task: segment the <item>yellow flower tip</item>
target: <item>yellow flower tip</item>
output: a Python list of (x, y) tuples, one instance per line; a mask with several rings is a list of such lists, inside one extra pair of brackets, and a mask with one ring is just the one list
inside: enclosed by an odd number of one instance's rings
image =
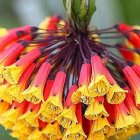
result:
[(59, 126), (58, 122), (53, 122), (55, 123), (48, 123), (46, 127), (43, 129), (42, 133), (46, 135), (49, 139), (55, 139), (53, 140), (57, 139), (61, 139), (62, 138), (62, 134), (60, 128), (60, 124)]
[(10, 106), (9, 103), (5, 102), (1, 100), (0, 103), (0, 116), (9, 109)]
[(1, 120), (0, 123), (7, 131), (7, 129), (11, 129), (14, 125), (14, 123), (10, 121), (6, 121), (2, 123), (1, 124)]
[(84, 132), (81, 124), (76, 124), (73, 126), (68, 128), (65, 133), (64, 135), (64, 139), (67, 140), (75, 140), (73, 139), (80, 140), (84, 140), (86, 137), (87, 139), (87, 137)]
[(40, 23), (39, 28), (43, 29), (47, 29), (48, 24), (50, 20), (50, 17), (47, 17)]
[(94, 98), (92, 94), (90, 92), (89, 94), (88, 87), (85, 85), (83, 85), (79, 87), (78, 90), (81, 94), (81, 99), (80, 97), (81, 102), (85, 103), (83, 104), (88, 104), (88, 105), (92, 103), (94, 100)]
[(1, 115), (1, 116), (0, 123), (1, 121), (1, 120), (10, 121), (13, 123), (15, 123), (17, 119), (17, 118), (20, 114), (20, 109), (16, 109), (12, 108), (8, 110)]
[(105, 136), (103, 131), (98, 131), (94, 133), (93, 134), (91, 130), (88, 136), (87, 140), (100, 140), (98, 139), (103, 140), (105, 140)]
[(10, 133), (10, 137), (11, 136), (14, 138), (20, 139), (21, 135), (22, 134), (18, 131), (13, 131)]
[(31, 133), (27, 139), (28, 140), (40, 140), (41, 137), (42, 139), (43, 133), (42, 135), (42, 131), (41, 131), (37, 128), (35, 128), (32, 133)]
[(46, 104), (46, 108), (47, 112), (50, 112), (50, 114), (60, 114), (63, 110), (62, 102), (60, 97), (57, 95), (55, 96), (51, 96), (47, 99)]
[(0, 99), (11, 104), (12, 103), (12, 99), (10, 95), (8, 94), (7, 89), (9, 86), (8, 84), (3, 84), (5, 85), (1, 85), (0, 87), (0, 91), (1, 95), (0, 93)]
[(5, 28), (0, 28), (0, 37), (2, 37), (8, 33), (7, 29)]
[(97, 132), (102, 130), (104, 133), (107, 133), (109, 129), (111, 126), (108, 121), (107, 118), (103, 117), (101, 117), (93, 121), (92, 128), (91, 127), (92, 131), (93, 132)]
[(54, 120), (57, 115), (58, 114), (49, 114), (51, 113), (47, 111), (46, 108), (47, 108), (46, 105), (47, 105), (46, 102), (43, 102), (41, 105), (41, 106), (38, 112), (35, 117), (36, 117), (43, 121), (44, 122), (54, 122)]
[(125, 90), (124, 90), (121, 88), (116, 84), (111, 87), (110, 88), (107, 94), (107, 99), (108, 103), (113, 104), (119, 104), (123, 102), (126, 96), (126, 93), (129, 91)]
[(37, 87), (33, 85), (34, 86), (28, 86), (30, 87), (21, 93), (27, 101), (32, 102), (30, 103), (36, 104), (41, 103), (39, 102), (44, 101), (43, 96), (43, 92), (41, 87)]
[(20, 130), (24, 128), (26, 124), (25, 125), (24, 121), (17, 121), (13, 127), (12, 128), (11, 127), (12, 131), (16, 131)]
[(95, 79), (91, 81), (91, 82), (88, 87), (88, 90), (90, 94), (94, 97), (98, 96), (102, 96), (106, 94), (107, 93), (110, 86), (110, 83), (109, 82), (104, 75), (96, 75)]
[(107, 134), (106, 132), (106, 138), (112, 137), (113, 136), (119, 133), (121, 133), (119, 132), (123, 130), (119, 129), (121, 130), (114, 128), (116, 127), (110, 127), (108, 130)]
[(109, 115), (105, 109), (103, 104), (99, 102), (96, 101), (94, 102), (88, 106), (85, 112), (85, 117), (90, 120), (95, 120), (102, 116), (106, 117), (110, 116)]
[(136, 135), (138, 132), (136, 127), (132, 125), (133, 126), (131, 126), (128, 128), (122, 129), (122, 131), (120, 131), (120, 134), (119, 132), (117, 136), (120, 138), (118, 139), (127, 140), (134, 135)]
[(48, 112), (44, 110), (44, 111), (37, 114), (36, 117), (37, 117), (44, 122), (51, 122), (49, 123), (54, 122), (55, 118), (56, 118), (57, 114), (51, 114)]
[(121, 113), (123, 114), (118, 115), (117, 120), (116, 118), (115, 126), (117, 129), (126, 128), (129, 126), (134, 124), (135, 120), (130, 114), (124, 114), (124, 112)]
[(24, 120), (24, 122), (30, 126), (34, 127), (38, 127), (39, 126), (38, 121), (39, 120), (35, 117), (36, 113), (37, 112), (31, 111), (33, 112), (30, 111), (28, 111), (22, 115), (18, 117), (18, 120)]
[(74, 104), (78, 104), (80, 101), (82, 93), (80, 93), (78, 89), (72, 94), (72, 101)]
[(77, 119), (75, 115), (74, 108), (73, 107), (67, 108), (69, 109), (65, 108), (61, 114), (54, 119), (57, 120), (59, 124), (63, 126), (64, 128), (68, 128), (68, 127), (72, 126), (77, 123)]
[(25, 124), (26, 123), (22, 120), (21, 122), (19, 119), (11, 129), (13, 131), (17, 131), (21, 133), (21, 134), (28, 135), (31, 133), (32, 129), (29, 125)]
[(23, 91), (22, 86), (22, 84), (18, 84), (20, 85), (11, 85), (7, 90), (8, 94), (12, 97), (12, 99), (20, 103), (24, 100), (24, 96), (20, 93)]
[(21, 75), (22, 75), (23, 69), (23, 67), (17, 66), (15, 64), (5, 67), (5, 71), (4, 69), (3, 75), (6, 80), (7, 81), (11, 84), (17, 84)]

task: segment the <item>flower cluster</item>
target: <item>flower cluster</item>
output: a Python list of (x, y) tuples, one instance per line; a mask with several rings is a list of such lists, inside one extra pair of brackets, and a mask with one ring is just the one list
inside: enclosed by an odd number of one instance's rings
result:
[[(71, 25), (59, 16), (52, 16), (54, 17), (47, 18), (39, 27), (25, 26), (8, 30), (0, 28), (0, 124), (11, 131), (10, 135), (20, 140), (86, 140), (84, 139), (91, 140), (104, 140), (111, 137), (116, 138), (127, 138), (139, 132), (140, 128), (140, 59), (139, 55), (140, 51), (140, 28), (137, 26), (131, 26), (121, 23), (109, 28), (103, 29), (96, 29), (92, 30), (88, 29), (84, 32), (71, 28)], [(118, 38), (123, 38), (124, 40), (119, 44), (112, 45), (102, 42), (103, 39), (116, 39)], [(116, 49), (113, 51), (109, 48)], [(105, 36), (109, 34), (111, 36)]]

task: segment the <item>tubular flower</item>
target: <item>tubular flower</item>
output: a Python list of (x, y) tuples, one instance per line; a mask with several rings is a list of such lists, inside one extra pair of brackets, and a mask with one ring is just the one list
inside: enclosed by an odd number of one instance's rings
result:
[(23, 95), (21, 94), (23, 90), (24, 91), (27, 86), (28, 82), (29, 79), (32, 73), (35, 68), (35, 64), (32, 64), (32, 66), (31, 64), (23, 74), (19, 80), (18, 84), (12, 85), (9, 86), (7, 90), (7, 91), (9, 94), (15, 101), (22, 102), (24, 99)]
[(47, 112), (51, 114), (55, 114), (57, 115), (62, 112), (63, 108), (62, 103), (62, 97), (64, 84), (66, 79), (66, 75), (65, 72), (61, 71), (59, 71), (56, 76), (54, 80), (54, 82), (52, 88), (50, 92), (50, 94), (48, 98), (45, 103), (46, 105), (46, 111), (49, 111)]
[(9, 109), (10, 105), (10, 104), (2, 100), (0, 102), (0, 116)]
[(2, 124), (6, 129), (10, 129), (13, 125), (14, 126), (15, 123), (18, 117), (23, 113), (25, 105), (27, 104), (24, 102), (20, 104), (16, 102), (14, 102), (9, 109), (5, 111), (5, 112), (1, 114), (0, 119), (0, 124)]
[(0, 90), (1, 94), (0, 95), (0, 99), (4, 101), (9, 103), (10, 105), (12, 102), (12, 97), (8, 94), (7, 89), (9, 86), (9, 84), (2, 84), (4, 85), (0, 85)]
[(104, 131), (98, 131), (94, 133), (91, 131), (93, 130), (91, 130), (87, 139), (88, 140), (94, 140), (92, 139), (97, 140), (100, 138), (100, 140), (105, 140), (105, 136), (103, 132)]
[(115, 109), (116, 117), (115, 127), (119, 129), (119, 128), (123, 128), (133, 124), (134, 123), (134, 119), (130, 114), (130, 113), (126, 107), (124, 103), (119, 104), (121, 105), (115, 105)]
[(55, 140), (58, 139), (62, 139), (62, 134), (60, 128), (60, 124), (59, 126), (58, 122), (55, 122), (47, 124), (47, 126), (43, 129), (42, 133), (46, 135), (45, 136), (49, 139)]
[(130, 113), (135, 120), (135, 124), (139, 124), (140, 120), (140, 118), (138, 117), (140, 113), (140, 111), (137, 107), (135, 103), (135, 100), (131, 91), (128, 87), (124, 87), (129, 91), (126, 97), (124, 102), (128, 109)]
[[(46, 106), (45, 102), (44, 103), (42, 103), (40, 108), (37, 114), (36, 115), (38, 118), (44, 122), (53, 122), (56, 116), (55, 114), (50, 114), (50, 113), (46, 111)], [(52, 80), (48, 80), (45, 87), (44, 92), (44, 101), (45, 101), (48, 99), (49, 95), (53, 85), (54, 81)]]
[(24, 120), (25, 122), (26, 123), (31, 126), (34, 127), (38, 127), (39, 123), (38, 125), (38, 118), (35, 117), (35, 116), (37, 113), (40, 107), (40, 104), (36, 104), (38, 105), (30, 103), (28, 106), (28, 107), (24, 113), (18, 117), (18, 120)]
[(72, 139), (82, 140), (86, 138), (87, 137), (84, 132), (82, 126), (82, 121), (83, 123), (82, 116), (81, 103), (80, 103), (76, 105), (76, 115), (78, 122), (79, 123), (77, 123), (71, 127), (69, 127), (66, 131), (64, 135), (64, 139), (67, 140), (74, 140)]
[(1, 53), (0, 64), (1, 65), (0, 72), (0, 81), (2, 84), (4, 79), (3, 74), (4, 70), (4, 66), (7, 66), (14, 62), (15, 62), (16, 59), (22, 51), (26, 45), (27, 45), (29, 44), (25, 41), (21, 41), (23, 42), (17, 43), (15, 44), (10, 46), (9, 48), (5, 50)]
[(140, 79), (133, 69), (129, 66), (126, 66), (123, 70), (124, 73), (127, 79), (130, 84), (131, 88), (133, 92), (133, 94), (135, 97), (136, 104), (140, 104), (140, 95), (139, 97), (140, 92), (139, 81)]
[(9, 82), (11, 84), (17, 84), (21, 76), (25, 70), (35, 59), (39, 57), (41, 53), (40, 53), (39, 49), (35, 49), (33, 50), (27, 54), (23, 57), (13, 64), (9, 66), (4, 67), (5, 69), (3, 73), (3, 75), (7, 82)]
[(72, 103), (71, 97), (72, 95), (77, 89), (78, 88), (77, 85), (72, 85), (66, 98), (66, 100), (64, 104), (64, 108), (61, 114), (56, 117), (56, 119), (60, 125), (61, 125), (65, 128), (67, 128), (71, 126), (76, 124), (77, 123), (77, 119), (75, 113), (75, 106), (76, 108), (75, 104)]
[[(38, 72), (35, 77), (35, 78), (31, 84), (25, 91), (21, 93), (27, 101), (31, 102), (35, 104), (37, 104), (41, 101), (44, 101), (43, 96), (43, 91), (45, 84), (46, 81), (48, 76), (51, 69), (51, 65), (49, 63), (45, 62), (41, 65), (41, 66)], [(42, 74), (43, 72), (43, 76)]]
[(125, 90), (119, 86), (112, 76), (111, 75), (107, 69), (105, 69), (107, 77), (111, 85), (111, 88), (110, 86), (109, 90), (106, 95), (106, 100), (107, 98), (108, 103), (113, 104), (119, 104), (123, 102), (126, 96), (127, 90)]
[(82, 102), (85, 104), (89, 104), (94, 100), (93, 95), (89, 93), (88, 89), (89, 81), (90, 83), (91, 71), (91, 65), (88, 63), (86, 62), (82, 65), (80, 73), (79, 81), (78, 85), (79, 83), (79, 88), (76, 90), (72, 96), (72, 99), (74, 103), (77, 103), (81, 101)]
[[(140, 60), (140, 28), (137, 26), (130, 26), (123, 23), (120, 23), (108, 28), (102, 29), (92, 29), (89, 25), (92, 14), (95, 9), (95, 0), (90, 0), (84, 1), (79, 0), (73, 1), (64, 0), (64, 5), (68, 15), (68, 22), (61, 16), (48, 17), (37, 27), (28, 25), (8, 30), (0, 27), (0, 124), (11, 131), (10, 135), (20, 140), (91, 140), (95, 139), (107, 140), (111, 138), (128, 139), (129, 136), (132, 136), (140, 132), (140, 68), (139, 64)], [(104, 43), (101, 39), (114, 39), (117, 37), (124, 38), (124, 41), (116, 44)], [(116, 52), (111, 51), (110, 47), (116, 49)]]
[(99, 96), (102, 96), (106, 94), (107, 93), (110, 86), (110, 84), (106, 77), (104, 73), (104, 67), (101, 61), (101, 58), (97, 55), (96, 54), (91, 57), (92, 73), (92, 77), (91, 82), (88, 88), (89, 91), (91, 95), (95, 97)]
[(90, 120), (95, 120), (99, 118), (100, 117), (105, 116), (103, 117), (108, 117), (109, 115), (105, 109), (103, 102), (104, 104), (104, 97), (96, 97), (94, 102), (88, 106), (85, 112), (85, 117)]

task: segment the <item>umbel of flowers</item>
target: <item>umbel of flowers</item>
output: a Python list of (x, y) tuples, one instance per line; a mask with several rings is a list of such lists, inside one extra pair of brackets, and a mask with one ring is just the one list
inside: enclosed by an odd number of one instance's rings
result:
[[(94, 11), (94, 0), (89, 0), (88, 3), (83, 0), (63, 1), (68, 13), (68, 22), (59, 16), (55, 16), (47, 18), (41, 23), (39, 27), (34, 27), (29, 25), (12, 29), (8, 29), (0, 28), (0, 124), (6, 129), (10, 130), (10, 135), (20, 140), (94, 140), (106, 140), (111, 138), (116, 139), (126, 139), (140, 132), (140, 55), (140, 26), (131, 26), (121, 23), (115, 25), (109, 28), (101, 29), (93, 29), (88, 26), (91, 16)], [(123, 40), (117, 44), (105, 44), (103, 40), (115, 39), (122, 38)], [(115, 51), (110, 51), (111, 47)]]

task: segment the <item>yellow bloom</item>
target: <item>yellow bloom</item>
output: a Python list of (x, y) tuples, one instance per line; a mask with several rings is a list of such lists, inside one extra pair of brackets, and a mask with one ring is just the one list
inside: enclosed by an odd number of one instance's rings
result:
[(12, 98), (7, 91), (7, 88), (10, 86), (8, 84), (4, 84), (0, 86), (0, 99), (7, 102), (11, 104), (12, 102)]
[(108, 138), (118, 134), (119, 133), (121, 133), (119, 132), (123, 130), (117, 129), (114, 127), (110, 127), (108, 130), (107, 134), (106, 132), (106, 137)]
[(51, 18), (49, 17), (47, 17), (40, 23), (39, 28), (44, 29), (46, 29)]
[(0, 117), (0, 123), (7, 131), (7, 129), (11, 129), (14, 125), (14, 123), (12, 123), (12, 122), (5, 119), (1, 119)]
[(81, 86), (78, 88), (78, 90), (81, 94), (82, 93), (80, 100), (85, 104), (90, 104), (94, 101), (94, 97), (90, 92), (89, 94), (88, 87), (85, 85)]
[(125, 105), (123, 104), (125, 103), (122, 103), (118, 105), (115, 105), (116, 113), (115, 124), (115, 128), (120, 129), (121, 128), (125, 128), (133, 124), (134, 124), (135, 120), (130, 114), (127, 109)]
[(19, 140), (27, 140), (28, 135), (23, 134), (18, 131), (12, 131), (10, 134), (11, 136), (18, 139)]
[(44, 88), (46, 81), (51, 69), (51, 64), (47, 62), (44, 62), (39, 69), (35, 77), (34, 78), (34, 79), (28, 88), (23, 92), (22, 91), (22, 95), (24, 95), (25, 100), (26, 100), (34, 104), (37, 104), (42, 101), (43, 103), (44, 101), (43, 93), (44, 89)]
[(64, 135), (64, 139), (67, 140), (83, 140), (87, 137), (84, 132), (81, 124), (76, 124), (73, 126), (68, 128), (65, 133)]
[(92, 128), (91, 128), (93, 133), (96, 132), (101, 131), (101, 130), (105, 133), (107, 133), (110, 127), (111, 127), (107, 119), (108, 118), (103, 118), (101, 117), (93, 121)]
[(108, 91), (110, 86), (109, 82), (104, 75), (97, 75), (96, 74), (95, 79), (93, 79), (89, 85), (88, 90), (90, 94), (94, 97), (98, 96), (102, 96), (106, 94)]
[(46, 110), (46, 103), (45, 102), (41, 104), (41, 108), (40, 108), (38, 113), (37, 113), (35, 117), (36, 117), (43, 121), (44, 122), (53, 122), (54, 121), (56, 116), (58, 115), (56, 114), (50, 114), (50, 112)]
[(2, 37), (8, 33), (7, 29), (5, 28), (0, 28), (0, 37)]
[(128, 90), (124, 90), (121, 88), (116, 84), (110, 87), (108, 92), (107, 93), (107, 97), (106, 95), (108, 103), (113, 104), (118, 104), (123, 102), (125, 98), (127, 91)]
[(128, 127), (130, 128), (126, 128), (124, 129), (119, 133), (116, 135), (120, 138), (118, 139), (127, 140), (134, 135), (136, 135), (138, 132), (137, 128), (133, 126)]
[(98, 131), (94, 133), (93, 134), (91, 130), (88, 136), (87, 140), (99, 140), (99, 139), (101, 140), (105, 140), (105, 136), (103, 132), (104, 131)]
[(19, 112), (21, 111), (18, 109), (11, 108), (13, 109), (10, 109), (3, 113), (0, 117), (0, 124), (2, 124), (5, 128), (6, 129), (11, 129), (14, 125), (16, 123), (17, 117), (21, 114)]
[(75, 104), (79, 103), (82, 95), (82, 93), (78, 91), (80, 90), (76, 90), (72, 95), (72, 102)]
[(90, 94), (86, 85), (82, 85), (84, 86), (80, 86), (72, 95), (72, 101), (74, 104), (78, 104), (79, 102), (83, 102), (85, 104), (92, 104), (90, 103), (94, 102), (94, 96), (93, 98), (92, 94)]
[(47, 124), (47, 126), (43, 129), (42, 133), (46, 135), (49, 139), (53, 140), (60, 139), (62, 138), (62, 134), (60, 128), (60, 124), (59, 126), (58, 122), (56, 122), (52, 123)]
[(23, 67), (19, 66), (17, 66), (14, 64), (12, 64), (12, 65), (4, 67), (5, 69), (3, 73), (4, 78), (11, 84), (17, 84), (19, 80), (19, 79), (21, 76), (23, 72)]
[(0, 103), (0, 117), (1, 115), (2, 114), (8, 110), (10, 106), (10, 104), (1, 100)]
[(91, 104), (89, 103), (93, 102), (94, 98), (93, 98), (94, 96), (93, 95), (89, 93), (88, 88), (89, 82), (90, 84), (91, 72), (91, 64), (90, 64), (86, 62), (82, 64), (80, 72), (79, 80), (78, 82), (79, 88), (73, 93), (72, 98), (73, 103), (78, 104), (76, 103), (83, 102), (85, 104)]
[(135, 100), (134, 100), (132, 95), (133, 95), (132, 91), (128, 88), (126, 88), (128, 91), (127, 95), (124, 101), (125, 104), (129, 111), (131, 115), (135, 120), (135, 124), (139, 124), (140, 122), (140, 111), (136, 105)]
[(50, 96), (49, 97), (46, 102), (46, 109), (49, 113), (50, 111), (50, 114), (58, 114), (62, 112), (63, 108), (61, 99), (59, 95), (53, 96), (54, 95)]
[(37, 113), (38, 108), (37, 110), (37, 108), (39, 107), (36, 107), (36, 110), (30, 109), (28, 108), (26, 112), (20, 116), (19, 115), (18, 120), (24, 120), (24, 122), (33, 127), (38, 127), (39, 126), (38, 122), (38, 118), (35, 117)]
[(29, 135), (31, 133), (32, 129), (29, 125), (27, 125), (24, 121), (18, 120), (15, 124), (11, 129), (13, 131), (20, 132), (20, 134)]
[(47, 140), (46, 136), (42, 133), (42, 131), (37, 128), (35, 128), (32, 133), (31, 133), (27, 139), (28, 140)]
[(15, 84), (17, 85), (12, 85), (9, 87), (8, 87), (7, 91), (10, 96), (11, 96), (13, 100), (18, 101), (20, 104), (24, 99), (24, 98), (22, 94), (20, 93), (22, 92), (24, 88), (22, 84)]
[(21, 93), (27, 101), (31, 102), (35, 104), (37, 104), (41, 101), (44, 101), (42, 93), (43, 91), (42, 92), (43, 88), (34, 86), (35, 85), (30, 85), (32, 86), (29, 86), (26, 90)]
[(77, 123), (77, 119), (75, 115), (75, 106), (71, 106), (70, 108), (65, 108), (61, 114), (54, 119), (57, 120), (59, 124), (63, 126), (64, 128), (68, 128), (68, 127), (73, 125)]
[(95, 100), (92, 104), (88, 105), (88, 106), (85, 112), (85, 117), (90, 120), (94, 120), (97, 119), (102, 116), (106, 117), (110, 116), (109, 115), (105, 109), (103, 103), (99, 101), (96, 99)]

